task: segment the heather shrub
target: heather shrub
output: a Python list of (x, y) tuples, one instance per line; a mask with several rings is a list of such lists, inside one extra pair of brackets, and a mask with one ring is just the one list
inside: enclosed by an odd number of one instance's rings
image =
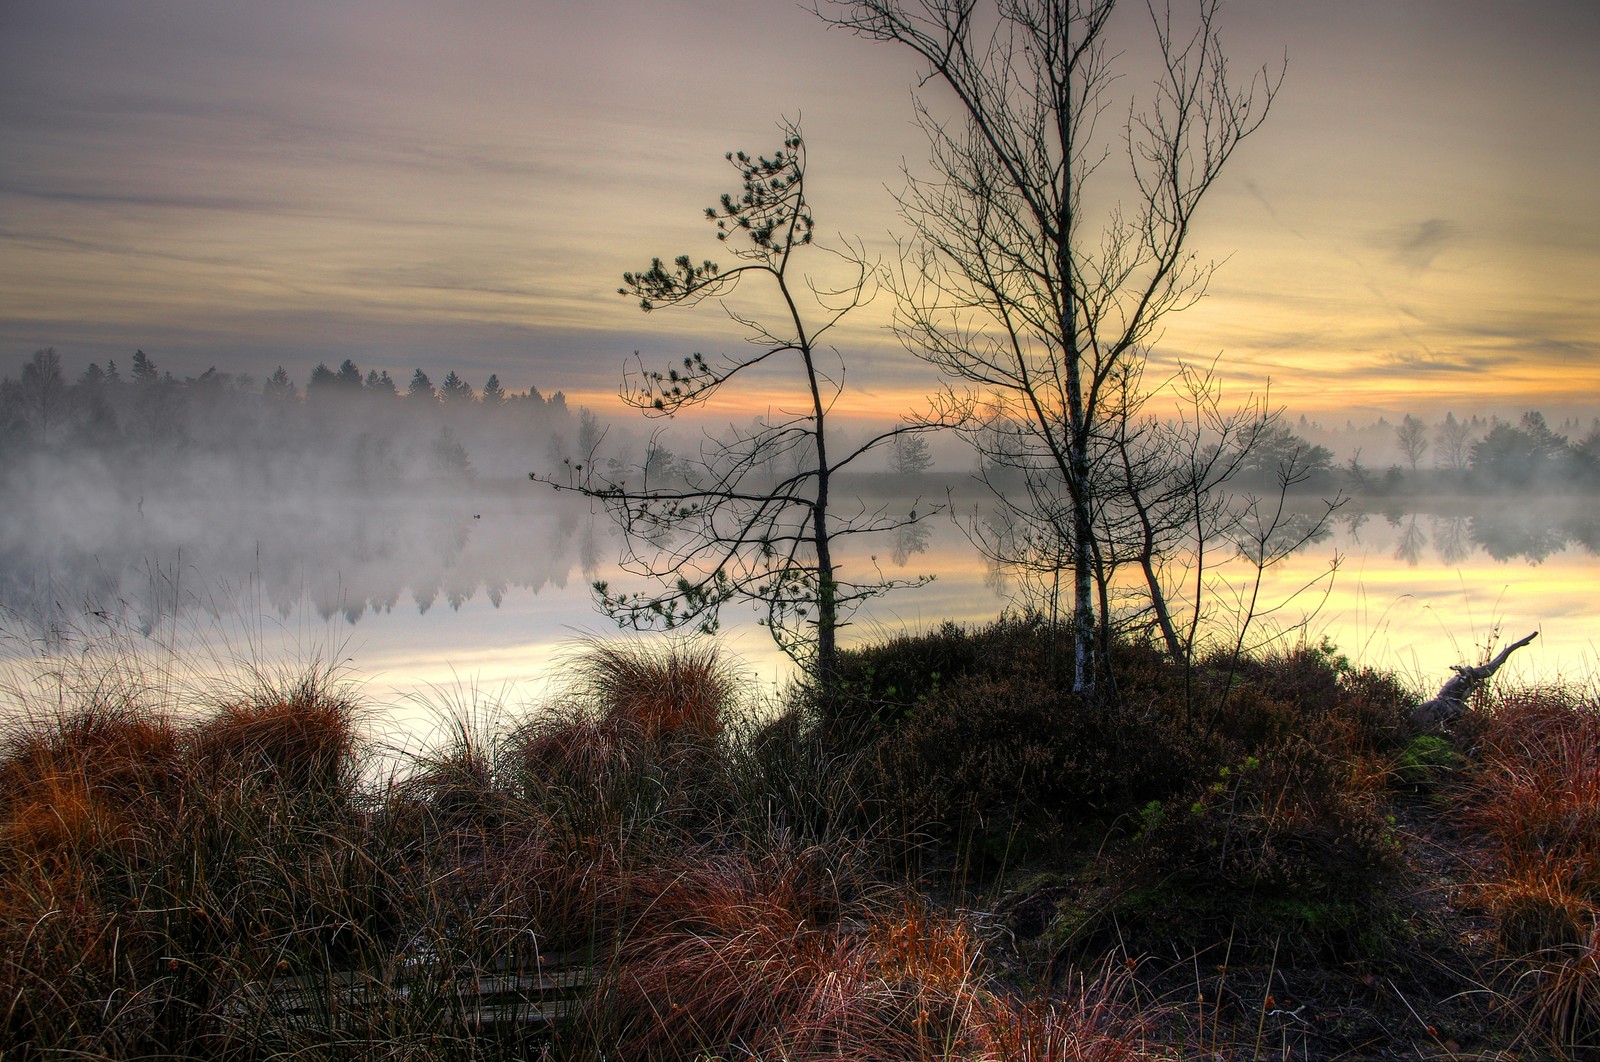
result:
[(1417, 698), (1391, 675), (1351, 665), (1331, 643), (1324, 642), (1316, 646), (1300, 645), (1234, 661), (1226, 656), (1208, 659), (1200, 675), (1201, 696), (1208, 704), (1206, 725), (1243, 747), (1254, 748), (1277, 742), (1292, 734), (1303, 733), (1307, 723), (1331, 723), (1346, 750), (1391, 752), (1403, 746), (1412, 734), (1407, 717)]
[(967, 830), (991, 842), (1102, 825), (1143, 801), (1165, 797), (1183, 777), (1187, 748), (1161, 712), (1073, 697), (1038, 675), (1019, 674), (1009, 678), (971, 677), (956, 681), (920, 705), (877, 746), (878, 784), (892, 809), (909, 827), (944, 835)]
[(1408, 718), (1420, 699), (1393, 675), (1368, 668), (1346, 670), (1341, 674), (1337, 713), (1349, 725), (1351, 743), (1357, 747), (1388, 755), (1408, 747), (1412, 741), (1414, 729)]
[(1136, 886), (1114, 903), (1114, 912), (1132, 938), (1152, 944), (1162, 939), (1183, 939), (1197, 947), (1228, 938), (1235, 929), (1246, 929), (1245, 940), (1283, 939), (1291, 950), (1340, 954), (1381, 950), (1394, 926), (1384, 903), (1386, 891), (1403, 869), (1401, 845), (1369, 792), (1351, 785), (1347, 768), (1322, 745), (1295, 737), (1219, 768), (1208, 785), (1164, 802), (1145, 805), (1140, 837), (1127, 870)]
[(839, 662), (842, 707), (838, 713), (846, 729), (863, 732), (896, 725), (921, 703), (951, 683), (970, 675), (1004, 675), (1019, 672), (1038, 674), (1047, 669), (1050, 629), (1045, 620), (1035, 617), (1006, 617), (980, 628), (966, 628), (948, 621), (926, 633), (894, 635), (883, 641), (841, 652)]

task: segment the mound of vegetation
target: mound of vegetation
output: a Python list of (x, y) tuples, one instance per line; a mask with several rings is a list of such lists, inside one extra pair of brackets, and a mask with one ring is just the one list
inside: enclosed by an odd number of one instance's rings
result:
[(1138, 646), (1116, 650), (1117, 696), (1089, 702), (1064, 692), (1052, 669), (1060, 633), (1037, 621), (1011, 620), (973, 631), (949, 626), (845, 654), (845, 694), (821, 712), (803, 690), (777, 718), (738, 698), (746, 683), (707, 646), (591, 646), (564, 697), (496, 730), (460, 724), (386, 773), (351, 692), (316, 677), (202, 705), (160, 703), (138, 682), (88, 683), (77, 699), (11, 725), (0, 748), (0, 1036), (6, 1057), (445, 1057), (891, 1059), (1465, 1056), (1532, 1057), (1593, 1052), (1600, 1020), (1595, 703), (1570, 689), (1483, 696), (1451, 733), (1412, 730), (1413, 694), (1319, 646), (1185, 672)]

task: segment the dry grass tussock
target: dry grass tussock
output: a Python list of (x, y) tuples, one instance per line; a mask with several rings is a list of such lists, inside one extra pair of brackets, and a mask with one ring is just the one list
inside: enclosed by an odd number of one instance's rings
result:
[(1495, 920), (1507, 994), (1540, 1047), (1586, 1057), (1600, 1054), (1600, 702), (1568, 689), (1531, 689), (1502, 694), (1483, 706), (1475, 723), (1482, 752), (1473, 772), (1469, 798), (1473, 822), (1489, 839), (1495, 859), (1494, 873), (1481, 887), (1482, 900)]

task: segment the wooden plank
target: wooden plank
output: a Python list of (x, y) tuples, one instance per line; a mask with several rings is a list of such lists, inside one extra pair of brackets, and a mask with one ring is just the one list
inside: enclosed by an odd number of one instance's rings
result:
[(512, 961), (495, 962), (498, 972), (465, 976), (452, 983), (437, 983), (429, 975), (436, 972), (420, 965), (394, 972), (387, 981), (382, 974), (355, 970), (300, 975), (248, 983), (242, 987), (245, 997), (229, 1009), (240, 1016), (256, 1006), (284, 1019), (311, 1019), (361, 1011), (387, 994), (405, 998), (424, 985), (450, 992), (462, 1001), (471, 1020), (480, 1026), (521, 1025), (545, 1025), (569, 1018), (581, 1002), (571, 996), (594, 983), (599, 975), (593, 966), (565, 955), (531, 963), (532, 972)]

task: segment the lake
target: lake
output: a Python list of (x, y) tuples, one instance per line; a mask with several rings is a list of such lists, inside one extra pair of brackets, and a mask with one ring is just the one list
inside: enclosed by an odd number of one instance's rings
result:
[[(91, 648), (149, 662), (160, 675), (233, 673), (254, 666), (276, 671), (326, 662), (361, 683), (363, 699), (382, 707), (398, 730), (412, 730), (451, 706), (532, 703), (547, 697), (585, 637), (615, 637), (617, 628), (595, 609), (590, 584), (597, 577), (630, 586), (616, 568), (617, 542), (605, 517), (591, 514), (587, 503), (506, 478), (429, 497), (348, 495), (272, 503), (175, 495), (140, 499), (113, 513), (82, 513), (69, 506), (12, 532), (0, 570), (0, 628), (14, 688), (37, 662), (80, 656)], [(1477, 660), (1486, 645), (1540, 631), (1540, 639), (1514, 657), (1506, 673), (1529, 681), (1592, 676), (1600, 642), (1600, 565), (1592, 533), (1574, 519), (1588, 508), (1501, 498), (1487, 505), (1439, 500), (1420, 512), (1339, 510), (1322, 539), (1265, 573), (1262, 601), (1292, 601), (1257, 630), (1304, 624), (1299, 636), (1332, 641), (1354, 661), (1397, 670), (1418, 689), (1435, 690), (1452, 664)], [(1015, 583), (985, 563), (953, 518), (940, 514), (899, 537), (889, 534), (845, 560), (847, 576), (877, 566), (888, 576), (934, 575), (934, 583), (872, 601), (843, 634), (845, 644), (950, 621), (982, 623), (1014, 604)], [(727, 613), (721, 638), (765, 691), (777, 690), (792, 672), (749, 609)]]

